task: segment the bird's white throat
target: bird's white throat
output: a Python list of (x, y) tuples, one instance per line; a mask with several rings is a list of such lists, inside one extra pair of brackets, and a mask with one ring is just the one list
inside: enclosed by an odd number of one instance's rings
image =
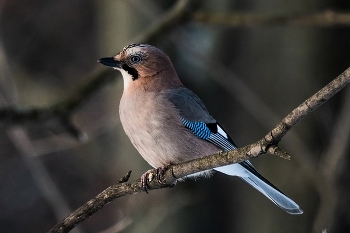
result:
[(115, 68), (118, 69), (120, 71), (123, 77), (124, 85), (124, 90), (128, 89), (129, 85), (130, 87), (131, 82), (133, 82), (133, 78), (128, 72), (123, 69), (119, 68)]

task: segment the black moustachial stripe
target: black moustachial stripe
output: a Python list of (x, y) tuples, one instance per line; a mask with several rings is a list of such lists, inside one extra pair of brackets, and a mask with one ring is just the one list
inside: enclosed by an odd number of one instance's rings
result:
[(137, 79), (138, 78), (138, 74), (137, 70), (131, 67), (126, 64), (123, 64), (122, 66), (122, 70), (123, 69), (129, 73), (132, 77), (132, 79), (133, 81)]

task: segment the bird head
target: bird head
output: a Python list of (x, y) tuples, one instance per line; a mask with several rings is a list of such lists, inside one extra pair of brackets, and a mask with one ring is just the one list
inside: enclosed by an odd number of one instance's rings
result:
[(124, 89), (131, 87), (141, 87), (148, 90), (174, 88), (182, 85), (168, 56), (164, 52), (153, 46), (145, 44), (132, 44), (123, 48), (123, 49), (120, 53), (113, 57), (102, 58), (98, 60), (101, 64), (112, 67), (118, 70), (122, 73), (124, 81)]

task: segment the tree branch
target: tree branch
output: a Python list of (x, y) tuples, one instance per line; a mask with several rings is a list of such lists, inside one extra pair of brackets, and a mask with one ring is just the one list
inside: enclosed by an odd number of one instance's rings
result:
[(159, 37), (160, 34), (165, 34), (171, 29), (177, 26), (190, 20), (190, 18), (197, 5), (198, 1), (190, 0), (181, 0), (176, 3), (172, 9), (168, 12), (159, 20), (154, 23), (143, 33), (139, 36), (133, 39), (132, 43), (152, 43), (155, 39)]
[(343, 88), (350, 82), (350, 68), (349, 68), (311, 97), (305, 101), (290, 113), (268, 134), (265, 137), (266, 140), (275, 143), (281, 140), (281, 139), (293, 126), (307, 115), (333, 96)]
[[(248, 159), (257, 157), (262, 154), (268, 153), (284, 157), (289, 159), (289, 155), (278, 147), (278, 143), (282, 138), (293, 126), (307, 115), (329, 99), (347, 85), (350, 81), (350, 67), (340, 75), (315, 94), (305, 101), (284, 118), (282, 121), (263, 138), (256, 142), (236, 150), (223, 152), (182, 163), (169, 166), (159, 180), (154, 172), (149, 177), (148, 190), (160, 189), (161, 188), (172, 187), (176, 180), (183, 177), (194, 173), (211, 169), (217, 167), (234, 163), (241, 162)], [(109, 203), (116, 198), (131, 194), (137, 193), (146, 191), (141, 186), (140, 179), (130, 182), (126, 182), (130, 175), (130, 171), (125, 177), (116, 184), (108, 188), (91, 200), (79, 208), (49, 231), (52, 232), (68, 232), (76, 226), (79, 222), (83, 221), (105, 205)]]
[(194, 13), (192, 19), (193, 21), (210, 25), (219, 25), (233, 27), (244, 27), (262, 25), (260, 26), (275, 25), (284, 25), (315, 26), (329, 27), (332, 26), (350, 26), (350, 13), (345, 13), (337, 12), (330, 10), (325, 11), (312, 14), (307, 13), (303, 14), (267, 14), (245, 13), (236, 12), (230, 13), (211, 13), (200, 11)]
[(11, 107), (0, 109), (0, 123), (7, 126), (12, 125), (24, 124), (29, 123), (36, 123), (45, 124), (50, 121), (55, 120), (59, 121), (63, 127), (65, 127), (71, 134), (77, 138), (81, 138), (82, 136), (81, 132), (75, 127), (71, 121), (71, 117), (75, 110), (88, 100), (90, 96), (107, 83), (115, 79), (116, 74), (113, 70), (101, 69), (97, 74), (93, 76), (83, 85), (74, 92), (71, 96), (64, 100), (52, 106), (47, 107), (27, 109), (23, 109)]

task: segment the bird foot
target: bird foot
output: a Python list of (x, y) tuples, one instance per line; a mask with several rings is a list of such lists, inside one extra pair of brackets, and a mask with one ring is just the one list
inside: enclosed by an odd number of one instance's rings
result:
[(165, 166), (154, 169), (151, 169), (144, 173), (141, 177), (141, 185), (147, 194), (148, 192), (149, 187), (148, 182), (151, 182), (156, 176), (157, 181), (161, 184), (164, 184), (165, 182), (164, 175), (166, 170), (168, 169), (169, 165), (167, 165)]

